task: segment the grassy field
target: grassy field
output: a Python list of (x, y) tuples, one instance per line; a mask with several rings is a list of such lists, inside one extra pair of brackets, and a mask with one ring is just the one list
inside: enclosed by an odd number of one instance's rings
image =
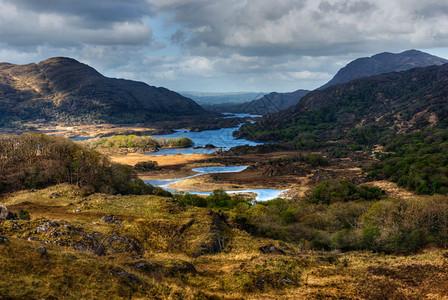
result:
[(8, 239), (0, 247), (0, 299), (77, 299), (84, 298), (99, 299), (144, 298), (165, 299), (375, 299), (442, 299), (448, 297), (448, 251), (433, 248), (411, 256), (398, 256), (367, 252), (328, 252), (312, 251), (305, 245), (291, 244), (253, 236), (239, 229), (233, 222), (231, 216), (204, 208), (192, 207), (168, 198), (153, 196), (128, 196), (97, 194), (86, 196), (77, 188), (64, 184), (41, 190), (19, 192), (5, 196), (0, 202), (14, 212), (27, 209), (32, 219), (0, 221), (0, 236)]

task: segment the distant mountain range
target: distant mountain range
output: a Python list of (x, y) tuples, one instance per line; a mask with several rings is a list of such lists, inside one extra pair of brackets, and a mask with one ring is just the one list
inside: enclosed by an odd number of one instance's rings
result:
[[(334, 85), (348, 82), (355, 79), (386, 73), (402, 71), (417, 67), (423, 67), (448, 63), (448, 60), (419, 51), (415, 50), (409, 50), (404, 52), (396, 54), (386, 52), (375, 55), (371, 57), (365, 57), (354, 60), (338, 71), (336, 75), (327, 83), (317, 89), (322, 90)], [(264, 114), (271, 113), (275, 113), (297, 104), (309, 91), (303, 90), (299, 90), (289, 93), (271, 93), (261, 98), (239, 106), (236, 110), (239, 112)]]
[(397, 54), (386, 52), (375, 55), (371, 57), (365, 57), (354, 60), (338, 71), (336, 75), (327, 83), (319, 88), (318, 89), (322, 90), (333, 85), (348, 82), (355, 79), (386, 73), (402, 71), (417, 67), (423, 67), (448, 63), (448, 60), (416, 50), (409, 50)]
[(170, 119), (179, 116), (187, 116), (204, 114), (205, 110), (192, 100), (165, 88), (149, 86), (145, 83), (128, 80), (108, 78), (102, 75), (94, 69), (71, 58), (58, 57), (46, 60), (36, 64), (18, 65), (7, 63), (0, 63), (0, 126), (10, 124), (15, 121), (55, 121), (69, 123), (131, 123)]
[(271, 113), (275, 113), (288, 108), (298, 103), (301, 98), (311, 91), (305, 90), (298, 90), (293, 92), (287, 93), (281, 93), (273, 92), (266, 95), (258, 99), (239, 105), (235, 109), (235, 111), (252, 114), (263, 115)]
[(389, 73), (358, 79), (345, 83), (331, 86), (324, 90), (317, 90), (309, 93), (296, 105), (278, 113), (264, 116), (258, 123), (243, 126), (237, 136), (259, 141), (277, 141), (291, 143), (297, 146), (315, 146), (322, 142), (335, 141), (343, 141), (345, 145), (356, 142), (360, 144), (375, 143), (386, 133), (403, 133), (416, 131), (436, 125), (448, 127), (448, 63), (441, 66), (433, 66), (422, 68), (414, 68), (406, 71)]
[(213, 106), (225, 104), (237, 105), (243, 103), (250, 101), (264, 95), (266, 93), (244, 92), (239, 92), (217, 93), (198, 92), (188, 91), (179, 91), (180, 94), (186, 97), (193, 99), (197, 103), (202, 106)]

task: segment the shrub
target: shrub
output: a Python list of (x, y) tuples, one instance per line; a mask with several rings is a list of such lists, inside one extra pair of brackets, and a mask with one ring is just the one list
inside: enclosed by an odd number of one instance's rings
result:
[(13, 135), (0, 139), (0, 167), (2, 171), (0, 175), (0, 181), (5, 183), (9, 190), (16, 190), (28, 188), (39, 188), (63, 182), (75, 185), (82, 188), (86, 186), (92, 187), (95, 192), (117, 193), (126, 194), (135, 193), (140, 194), (149, 192), (150, 188), (141, 181), (131, 167), (109, 162), (108, 158), (99, 153), (84, 146), (63, 138), (37, 133), (26, 133), (19, 135)]
[(30, 213), (28, 211), (24, 210), (20, 210), (18, 214), (18, 219), (21, 220), (30, 220)]
[(146, 172), (147, 171), (159, 170), (158, 164), (157, 161), (149, 161), (145, 162), (139, 162), (134, 165), (134, 169), (138, 171)]
[(213, 191), (206, 199), (209, 207), (213, 207), (224, 208), (229, 206), (229, 202), (231, 198), (224, 190), (220, 189)]

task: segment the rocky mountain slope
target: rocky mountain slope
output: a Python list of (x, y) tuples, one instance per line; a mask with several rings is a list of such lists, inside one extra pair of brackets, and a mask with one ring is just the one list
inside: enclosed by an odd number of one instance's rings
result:
[(416, 50), (408, 50), (398, 54), (386, 52), (375, 55), (371, 57), (365, 57), (354, 60), (338, 71), (336, 75), (327, 83), (318, 89), (322, 90), (330, 86), (337, 84), (345, 83), (355, 79), (386, 73), (397, 71), (402, 71), (417, 67), (424, 67), (434, 65), (440, 65), (448, 63), (448, 60)]
[(167, 89), (150, 86), (144, 83), (129, 80), (108, 78), (102, 75), (94, 69), (73, 59), (59, 57), (49, 59), (36, 64), (18, 65), (7, 63), (0, 63), (0, 125), (5, 125), (13, 121), (34, 121), (39, 120), (72, 123), (96, 123), (100, 122), (121, 123), (131, 123), (167, 119), (184, 115), (196, 115), (206, 113), (203, 109), (192, 100)]
[[(339, 71), (328, 83), (317, 89), (322, 90), (334, 85), (348, 82), (352, 80), (385, 73), (402, 71), (417, 67), (425, 67), (433, 65), (440, 65), (448, 63), (448, 60), (416, 50), (409, 50), (397, 54), (385, 52), (369, 57), (360, 58), (353, 61)], [(305, 90), (298, 90), (291, 93), (272, 93), (263, 97), (239, 106), (236, 110), (240, 112), (256, 114), (262, 114), (275, 113), (288, 108), (298, 103), (309, 91)]]
[(370, 138), (374, 142), (385, 132), (410, 132), (437, 125), (445, 126), (448, 119), (448, 64), (440, 66), (434, 66), (384, 74), (355, 80), (347, 83), (333, 86), (321, 91), (317, 90), (308, 94), (296, 105), (279, 113), (263, 117), (258, 123), (245, 126), (239, 131), (239, 136), (261, 141), (274, 141), (293, 142), (297, 145), (302, 145), (308, 143), (318, 143), (324, 141), (364, 139), (366, 144)]

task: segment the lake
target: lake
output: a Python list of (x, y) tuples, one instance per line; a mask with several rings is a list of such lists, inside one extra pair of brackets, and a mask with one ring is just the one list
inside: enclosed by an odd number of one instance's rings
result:
[[(194, 143), (195, 147), (202, 147), (208, 144), (212, 144), (217, 147), (226, 150), (236, 146), (247, 145), (253, 146), (263, 144), (243, 139), (236, 139), (232, 134), (240, 127), (234, 127), (232, 128), (223, 128), (216, 130), (207, 130), (199, 132), (192, 132), (188, 130), (176, 130), (173, 134), (159, 135), (153, 135), (153, 137), (160, 138), (166, 138), (164, 139), (173, 138), (186, 137), (191, 139)], [(166, 155), (183, 154), (204, 153), (209, 154), (217, 151), (219, 149), (198, 149), (190, 148), (178, 149), (168, 148), (155, 152), (145, 153), (151, 155)]]

